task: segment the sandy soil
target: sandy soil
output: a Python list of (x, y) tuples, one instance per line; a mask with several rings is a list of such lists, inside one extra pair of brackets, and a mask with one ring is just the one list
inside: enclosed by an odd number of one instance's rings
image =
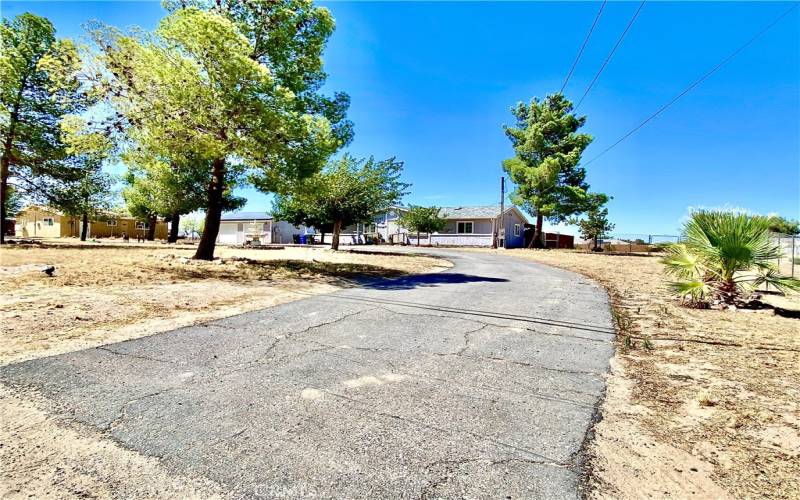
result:
[[(800, 319), (780, 316), (770, 309), (758, 311), (700, 310), (681, 306), (665, 287), (662, 266), (655, 257), (614, 256), (562, 251), (506, 250), (508, 254), (579, 272), (606, 286), (618, 311), (631, 322), (629, 329), (633, 344), (627, 348), (622, 341), (612, 364), (601, 420), (595, 427), (595, 440), (589, 449), (593, 498), (800, 498)], [(800, 312), (800, 296), (765, 298), (779, 307)]]
[[(407, 273), (431, 272), (449, 265), (446, 261), (425, 256), (362, 254), (329, 251), (324, 249), (288, 247), (277, 251), (219, 247), (217, 254), (222, 258), (212, 262), (192, 261), (192, 248), (146, 245), (114, 246), (62, 245), (14, 246), (0, 250), (0, 285), (4, 291), (0, 308), (0, 363), (15, 362), (140, 337), (195, 323), (258, 309), (353, 285), (353, 278), (367, 276), (396, 276)], [(40, 270), (48, 265), (57, 268), (51, 278)]]
[[(436, 271), (451, 266), (447, 261), (427, 256), (358, 254), (313, 248), (289, 248), (274, 250), (217, 249), (221, 259), (211, 263), (190, 261), (193, 249), (184, 245), (172, 247), (157, 244), (101, 245), (59, 241), (42, 245), (11, 246), (0, 249), (0, 285), (4, 291), (0, 308), (0, 363), (11, 363), (143, 336), (190, 324), (240, 313), (354, 285), (356, 276), (387, 276)], [(50, 416), (48, 402), (29, 391), (23, 393), (0, 385), (0, 498), (219, 498), (227, 495), (220, 486), (201, 478), (177, 476), (167, 471), (157, 459), (128, 450), (97, 430), (71, 422), (57, 421)], [(51, 278), (40, 269), (52, 265), (57, 269)]]
[(224, 498), (224, 490), (216, 484), (203, 478), (177, 476), (167, 472), (157, 459), (144, 456), (124, 448), (98, 431), (88, 427), (54, 421), (45, 410), (47, 403), (28, 393), (24, 395), (0, 385), (0, 408), (2, 415), (0, 422), (0, 498), (172, 498), (176, 499), (197, 498)]

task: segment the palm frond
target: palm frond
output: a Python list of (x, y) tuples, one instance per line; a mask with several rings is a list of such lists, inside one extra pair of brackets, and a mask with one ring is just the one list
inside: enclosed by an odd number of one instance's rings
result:
[(695, 302), (703, 300), (707, 296), (711, 294), (712, 290), (708, 283), (700, 280), (688, 280), (684, 281), (668, 282), (670, 289), (682, 298), (689, 296)]
[(697, 256), (689, 251), (686, 245), (682, 244), (671, 244), (666, 249), (666, 256), (660, 260), (665, 266), (666, 273), (677, 278), (686, 279), (698, 278), (703, 275), (703, 267)]
[[(716, 295), (726, 301), (735, 300), (737, 295), (748, 292), (754, 287), (764, 284), (771, 284), (782, 291), (800, 290), (800, 281), (781, 275), (775, 265), (775, 261), (782, 256), (782, 250), (771, 238), (767, 218), (734, 211), (714, 211), (700, 210), (693, 213), (684, 226), (684, 240), (681, 244), (671, 245), (667, 248), (667, 254), (662, 260), (667, 274), (679, 280), (669, 285), (683, 295), (695, 296), (708, 294), (710, 290), (716, 290)], [(700, 283), (704, 283), (705, 289), (700, 293)]]
[(753, 277), (750, 281), (753, 287), (757, 287), (765, 284), (773, 286), (780, 291), (785, 293), (795, 291), (800, 291), (800, 279), (784, 276), (774, 269), (770, 269)]

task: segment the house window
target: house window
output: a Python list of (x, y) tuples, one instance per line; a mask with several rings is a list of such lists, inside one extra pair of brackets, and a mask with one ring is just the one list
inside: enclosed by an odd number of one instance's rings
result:
[(520, 236), (520, 232), (521, 228), (520, 224), (514, 224), (514, 236)]
[(54, 224), (54, 218), (50, 217), (44, 217), (42, 220), (43, 224), (49, 226), (53, 226)]
[(136, 229), (143, 230), (145, 230), (149, 229), (149, 222), (147, 222), (137, 221), (135, 225)]
[(109, 219), (108, 221), (107, 219), (107, 226), (114, 227), (112, 226), (117, 226), (117, 220), (113, 219)]
[(473, 234), (473, 222), (469, 221), (458, 221), (457, 224), (457, 234)]

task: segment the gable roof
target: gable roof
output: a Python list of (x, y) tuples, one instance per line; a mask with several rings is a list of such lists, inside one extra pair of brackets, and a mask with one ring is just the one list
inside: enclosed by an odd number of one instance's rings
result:
[(221, 217), (221, 221), (242, 221), (265, 220), (271, 220), (273, 219), (272, 215), (266, 212), (235, 212), (231, 213), (223, 213)]
[[(452, 220), (459, 219), (490, 219), (500, 216), (500, 204), (495, 205), (477, 206), (467, 206), (441, 207), (440, 216), (446, 219)], [(527, 222), (527, 217), (513, 203), (505, 208), (506, 213), (513, 210), (518, 212), (521, 218)]]

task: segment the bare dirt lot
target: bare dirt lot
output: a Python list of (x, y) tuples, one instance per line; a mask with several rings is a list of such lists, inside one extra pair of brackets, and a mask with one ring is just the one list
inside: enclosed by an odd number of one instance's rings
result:
[[(561, 251), (509, 250), (512, 255), (575, 271), (588, 276), (606, 286), (629, 331), (634, 345), (626, 347), (623, 341), (613, 362), (600, 423), (595, 427), (596, 438), (589, 451), (593, 470), (593, 496), (605, 498), (800, 498), (800, 319), (780, 316), (770, 309), (758, 311), (704, 310), (682, 307), (665, 286), (662, 267), (657, 258), (638, 256), (619, 256)], [(800, 297), (764, 297), (790, 316), (800, 310)]]
[[(331, 251), (319, 248), (248, 249), (220, 247), (216, 254), (222, 258), (212, 262), (190, 260), (194, 249), (186, 246), (167, 247), (163, 245), (106, 245), (50, 243), (45, 245), (15, 245), (0, 249), (0, 283), (3, 293), (0, 316), (3, 326), (0, 335), (0, 364), (56, 354), (156, 333), (187, 325), (253, 310), (353, 285), (353, 278), (369, 276), (397, 276), (408, 273), (430, 272), (450, 265), (445, 260), (424, 256), (367, 254)], [(49, 277), (41, 270), (47, 266), (55, 266), (54, 276)]]
[[(8, 246), (0, 250), (0, 284), (4, 292), (0, 308), (0, 363), (10, 363), (130, 339), (204, 321), (262, 308), (353, 285), (356, 278), (387, 276), (437, 271), (450, 266), (450, 262), (426, 256), (362, 254), (293, 247), (277, 250), (219, 248), (217, 254), (223, 258), (212, 263), (189, 260), (194, 248), (186, 246), (144, 245), (105, 245), (54, 242), (43, 245)], [(150, 498), (224, 498), (225, 491), (207, 479), (178, 476), (168, 473), (158, 460), (124, 448), (95, 429), (54, 420), (48, 409), (48, 402), (29, 391), (22, 392), (0, 385), (0, 498), (64, 498), (89, 497)], [(54, 277), (47, 276), (41, 269), (54, 265)]]

